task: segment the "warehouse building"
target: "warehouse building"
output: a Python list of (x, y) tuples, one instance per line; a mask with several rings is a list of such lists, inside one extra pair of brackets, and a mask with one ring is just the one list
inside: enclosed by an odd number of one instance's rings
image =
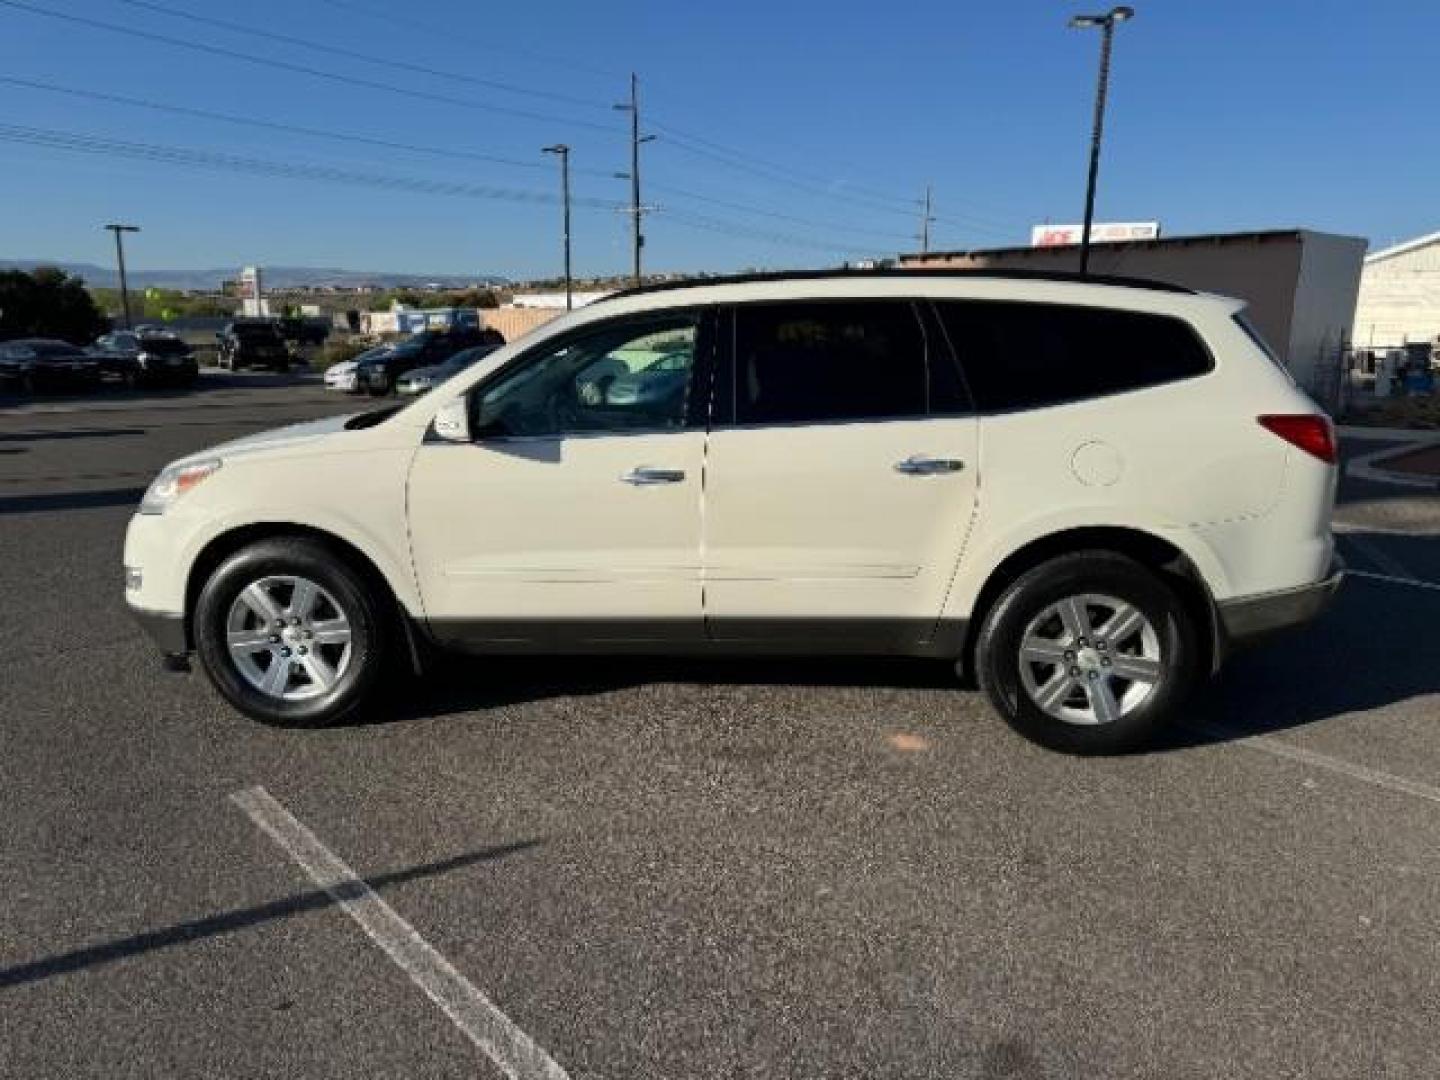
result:
[[(1326, 383), (1338, 379), (1341, 346), (1350, 338), (1367, 240), (1300, 229), (1188, 236), (1099, 244), (1091, 247), (1090, 272), (1147, 278), (1239, 298), (1247, 301), (1251, 320), (1286, 363), (1299, 383), (1328, 398), (1332, 389)], [(900, 266), (1025, 269), (1044, 271), (1077, 270), (1079, 246), (1073, 244), (900, 255)]]
[(1434, 342), (1440, 334), (1440, 231), (1372, 253), (1364, 260), (1355, 319), (1354, 342), (1358, 348), (1381, 350), (1419, 342)]

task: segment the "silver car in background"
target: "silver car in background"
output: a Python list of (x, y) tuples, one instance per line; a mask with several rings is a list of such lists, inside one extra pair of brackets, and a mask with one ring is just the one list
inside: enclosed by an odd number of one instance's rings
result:
[(472, 347), (460, 351), (442, 363), (412, 370), (399, 378), (395, 386), (399, 395), (416, 396), (427, 392), (459, 372), (498, 349), (499, 344), (487, 344)]

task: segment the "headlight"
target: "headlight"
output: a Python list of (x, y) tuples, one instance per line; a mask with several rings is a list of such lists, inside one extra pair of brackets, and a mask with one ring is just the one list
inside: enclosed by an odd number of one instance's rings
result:
[(139, 512), (146, 514), (160, 514), (187, 492), (197, 486), (220, 469), (222, 463), (218, 458), (180, 466), (168, 466), (158, 475), (148, 488), (140, 504)]

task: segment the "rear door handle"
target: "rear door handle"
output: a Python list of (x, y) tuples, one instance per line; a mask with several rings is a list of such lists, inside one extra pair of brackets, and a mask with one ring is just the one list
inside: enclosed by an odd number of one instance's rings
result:
[(896, 463), (894, 467), (897, 471), (907, 475), (933, 475), (960, 472), (964, 467), (964, 462), (957, 459), (935, 458), (920, 455), (914, 455)]
[(623, 482), (636, 486), (645, 486), (650, 485), (683, 482), (686, 475), (684, 470), (643, 466), (638, 466), (620, 477)]

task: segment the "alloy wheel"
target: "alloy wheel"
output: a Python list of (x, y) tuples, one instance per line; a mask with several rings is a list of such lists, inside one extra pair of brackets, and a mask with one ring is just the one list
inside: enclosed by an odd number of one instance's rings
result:
[(1162, 672), (1161, 641), (1153, 625), (1133, 604), (1101, 593), (1069, 596), (1045, 607), (1026, 627), (1019, 643), (1019, 671), (1022, 685), (1033, 702), (1048, 715), (1065, 723), (1090, 725), (1112, 723), (1139, 707), (1159, 685)]
[(279, 574), (258, 579), (241, 590), (232, 603), (226, 619), (226, 646), (235, 668), (250, 685), (268, 697), (288, 701), (304, 701), (330, 691), (345, 673), (352, 657), (352, 631), (348, 615), (329, 591), (306, 577)]

